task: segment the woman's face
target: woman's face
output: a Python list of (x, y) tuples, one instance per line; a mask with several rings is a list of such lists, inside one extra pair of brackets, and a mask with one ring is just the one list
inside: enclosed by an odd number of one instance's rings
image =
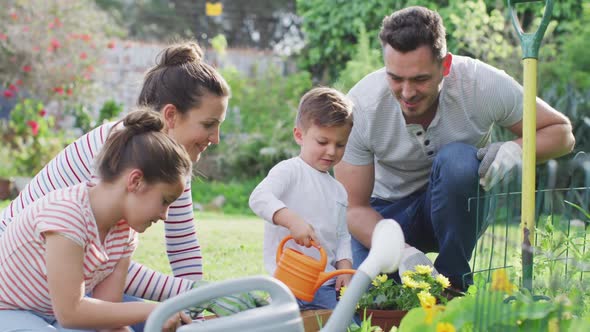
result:
[[(187, 113), (182, 114), (171, 105), (173, 109), (172, 111), (164, 110), (169, 135), (179, 143), (183, 145), (189, 154), (193, 162), (197, 162), (202, 152), (205, 151), (210, 144), (219, 144), (220, 125), (225, 119), (226, 111), (228, 103), (228, 97), (222, 97), (211, 95), (204, 95), (200, 106), (190, 109)], [(165, 108), (170, 106), (166, 104)]]

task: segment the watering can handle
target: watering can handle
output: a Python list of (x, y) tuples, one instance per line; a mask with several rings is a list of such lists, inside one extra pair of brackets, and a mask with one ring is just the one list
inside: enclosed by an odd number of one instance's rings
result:
[[(278, 249), (277, 247), (276, 263), (278, 264), (280, 259), (282, 255), (284, 246), (287, 241), (293, 239), (293, 237), (289, 235), (289, 236), (285, 237), (279, 244)], [(324, 249), (318, 244), (314, 241), (312, 239), (311, 243), (313, 247), (317, 248), (321, 255), (320, 262), (323, 266), (325, 266), (327, 262), (327, 256)]]
[(528, 58), (533, 58), (537, 59), (541, 41), (545, 33), (551, 17), (553, 8), (553, 0), (545, 0), (545, 9), (539, 26), (535, 32), (529, 33), (525, 33), (522, 28), (519, 20), (513, 5), (518, 3), (537, 2), (541, 0), (507, 0), (509, 9), (510, 9), (512, 19), (512, 23), (520, 40), (523, 53), (523, 59)]

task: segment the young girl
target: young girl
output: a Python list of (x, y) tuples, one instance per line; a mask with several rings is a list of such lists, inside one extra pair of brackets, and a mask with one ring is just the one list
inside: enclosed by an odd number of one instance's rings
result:
[[(161, 52), (156, 65), (147, 72), (137, 104), (151, 106), (162, 114), (165, 120), (165, 132), (177, 142), (184, 146), (193, 162), (197, 161), (204, 150), (211, 144), (219, 144), (219, 128), (224, 119), (230, 92), (229, 87), (221, 75), (212, 67), (203, 61), (201, 48), (194, 41), (169, 46)], [(162, 301), (193, 287), (194, 281), (202, 279), (202, 263), (201, 248), (196, 235), (191, 190), (191, 179), (187, 176), (183, 194), (170, 205), (170, 212), (165, 220), (165, 237), (167, 254), (175, 278), (154, 271), (138, 263), (131, 263), (125, 289), (125, 294), (156, 301)], [(100, 153), (114, 123), (107, 123), (81, 137), (62, 151), (39, 173), (10, 205), (3, 210), (0, 217), (0, 238), (4, 229), (28, 205), (55, 190), (72, 186), (91, 180), (93, 176), (92, 163), (96, 155)]]
[[(185, 180), (191, 172), (191, 160), (184, 148), (162, 132), (164, 121), (157, 112), (144, 110), (131, 113), (123, 119), (123, 125), (114, 128), (97, 158), (96, 165), (100, 181), (96, 183), (86, 182), (51, 192), (26, 207), (8, 226), (0, 241), (0, 331), (14, 331), (31, 330), (53, 331), (57, 328), (96, 329), (117, 328), (128, 331), (125, 327), (146, 320), (155, 303), (137, 302), (121, 303), (130, 259), (137, 243), (137, 235), (159, 220), (167, 219), (170, 205), (183, 193)], [(167, 323), (166, 329), (174, 330), (181, 321), (190, 322), (189, 317), (179, 313)]]

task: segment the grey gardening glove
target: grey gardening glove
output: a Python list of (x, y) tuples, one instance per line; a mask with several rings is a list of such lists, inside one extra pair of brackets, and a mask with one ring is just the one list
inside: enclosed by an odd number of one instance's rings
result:
[(477, 151), (477, 157), (481, 162), (478, 170), (478, 174), (480, 177), (480, 184), (485, 191), (489, 191), (492, 187), (502, 180), (510, 171), (521, 164), (522, 158), (522, 148), (516, 143), (512, 141), (500, 142), (493, 143)]
[(400, 277), (404, 275), (402, 274), (407, 271), (413, 271), (417, 265), (424, 265), (432, 267), (432, 275), (436, 276), (440, 273), (434, 268), (433, 264), (430, 260), (424, 253), (417, 249), (410, 246), (403, 249), (401, 255), (401, 260), (399, 266), (399, 272)]
[[(240, 293), (218, 298), (201, 304), (188, 309), (188, 312), (192, 319), (196, 319), (205, 309), (213, 313), (219, 317), (228, 316), (239, 312), (258, 307), (264, 306), (269, 304), (268, 300), (254, 293), (244, 292), (245, 293)], [(193, 283), (193, 288), (200, 287), (208, 282), (203, 281)]]

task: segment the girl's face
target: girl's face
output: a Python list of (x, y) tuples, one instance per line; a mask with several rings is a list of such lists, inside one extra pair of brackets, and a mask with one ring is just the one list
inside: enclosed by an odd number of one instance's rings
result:
[[(228, 103), (228, 97), (222, 97), (210, 95), (205, 95), (200, 106), (191, 109), (185, 114), (181, 113), (172, 105), (165, 105), (164, 114), (168, 128), (168, 134), (179, 143), (183, 145), (187, 151), (193, 162), (197, 162), (202, 152), (206, 150), (209, 144), (219, 144), (220, 125), (225, 119), (226, 111)], [(172, 108), (167, 110), (168, 106)]]
[(157, 182), (153, 184), (149, 184), (144, 181), (140, 181), (130, 194), (126, 209), (125, 218), (131, 228), (140, 233), (144, 232), (150, 226), (160, 220), (166, 220), (170, 204), (180, 197), (184, 190), (184, 185), (181, 178), (175, 183), (171, 183)]

